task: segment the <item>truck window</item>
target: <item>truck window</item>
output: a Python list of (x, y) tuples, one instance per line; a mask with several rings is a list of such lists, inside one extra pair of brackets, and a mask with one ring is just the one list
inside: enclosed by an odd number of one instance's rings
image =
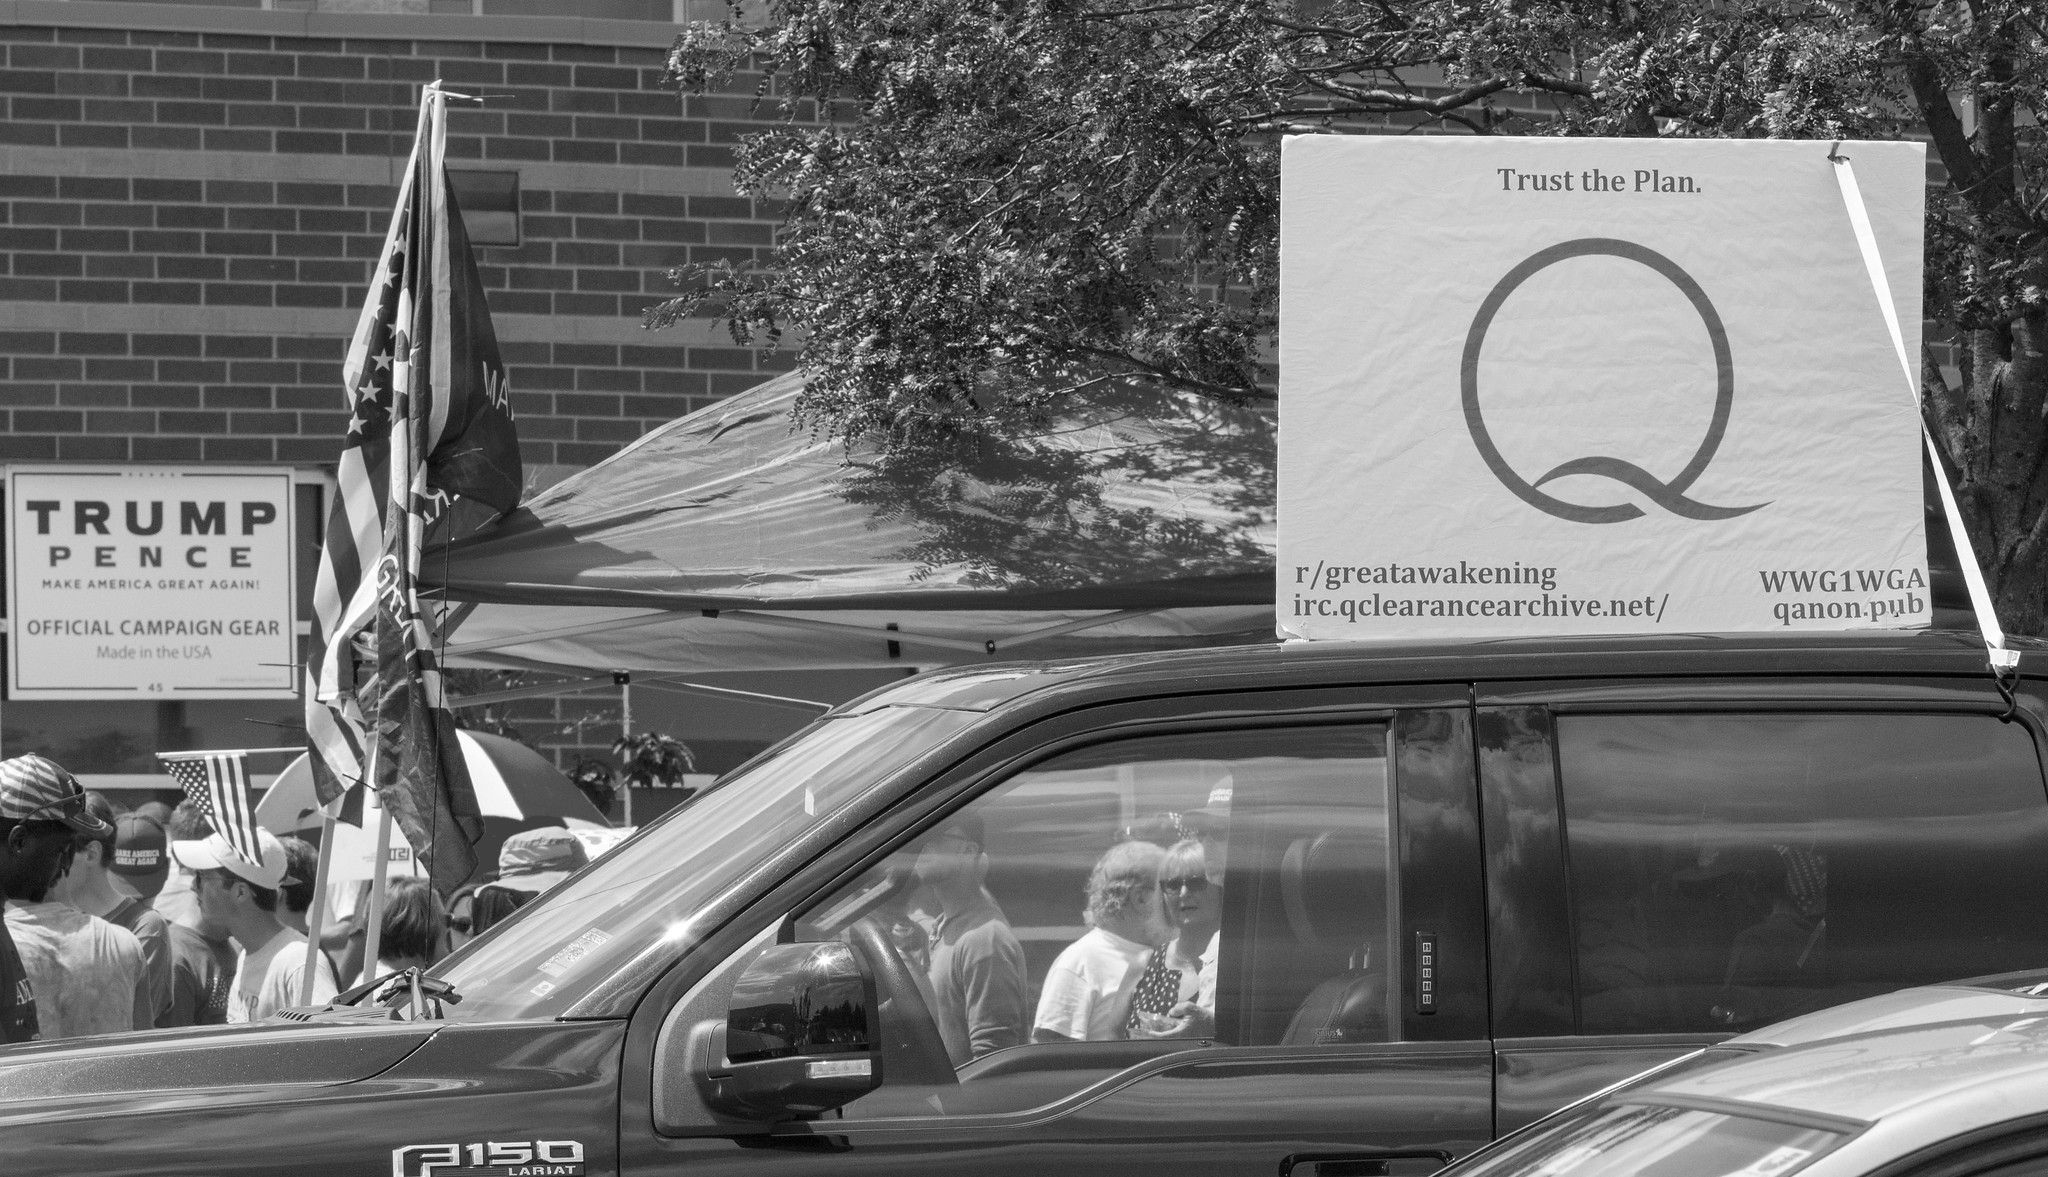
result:
[(1016, 1108), (1071, 1090), (1077, 1078), (1129, 1066), (1132, 1042), (1328, 1045), (1387, 1040), (1396, 986), (1388, 985), (1391, 906), (1387, 739), (1384, 724), (1173, 735), (1121, 740), (1066, 754), (1020, 773), (943, 820), (798, 919), (798, 939), (834, 938), (860, 920), (879, 921), (920, 987), (953, 1071), (936, 1076), (940, 1093), (914, 1075), (849, 1106), (847, 1116)]
[(2025, 726), (1975, 714), (1836, 714), (1562, 715), (1556, 721), (1582, 1033), (1738, 1030), (1898, 987), (2048, 964), (2048, 803), (2033, 742)]
[(822, 720), (762, 759), (666, 814), (609, 854), (441, 962), (431, 972), (453, 983), (464, 1000), (448, 1010), (453, 1019), (478, 1020), (556, 1016), (629, 961), (652, 949), (682, 955), (702, 931), (693, 921), (698, 911), (739, 877), (817, 823), (827, 820), (906, 764), (972, 725), (974, 712), (911, 706), (888, 706)]

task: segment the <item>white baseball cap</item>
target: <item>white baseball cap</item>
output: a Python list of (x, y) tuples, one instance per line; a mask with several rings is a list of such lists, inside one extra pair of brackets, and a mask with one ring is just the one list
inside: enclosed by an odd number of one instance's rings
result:
[(257, 887), (275, 891), (288, 879), (288, 857), (278, 838), (267, 830), (257, 829), (257, 834), (261, 863), (252, 863), (216, 831), (203, 840), (185, 840), (171, 842), (170, 853), (179, 864), (194, 872), (215, 869), (225, 870)]

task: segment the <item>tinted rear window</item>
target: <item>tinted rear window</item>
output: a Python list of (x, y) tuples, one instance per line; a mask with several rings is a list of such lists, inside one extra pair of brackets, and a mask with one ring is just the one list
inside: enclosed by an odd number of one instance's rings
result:
[(1987, 716), (1888, 714), (1566, 715), (1556, 720), (1576, 944), (1581, 1023), (1584, 1033), (1738, 1030), (1894, 988), (2048, 963), (2048, 809), (2035, 749), (2026, 728)]

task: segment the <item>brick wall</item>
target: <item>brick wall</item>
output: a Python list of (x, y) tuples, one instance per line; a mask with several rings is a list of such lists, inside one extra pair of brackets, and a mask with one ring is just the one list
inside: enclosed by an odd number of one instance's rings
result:
[(738, 79), (735, 96), (682, 101), (657, 85), (669, 26), (540, 18), (341, 16), (17, 0), (17, 24), (0, 30), (0, 459), (332, 462), (342, 432), (339, 361), (386, 226), (416, 116), (418, 84), (434, 78), (492, 96), (484, 107), (452, 112), (450, 166), (519, 171), (521, 245), (476, 249), (507, 363), (528, 462), (588, 465), (655, 425), (785, 370), (790, 358), (736, 348), (701, 319), (658, 334), (639, 330), (640, 312), (669, 293), (667, 266), (716, 258), (751, 260), (772, 240), (773, 212), (731, 194), (729, 144), (744, 130), (754, 79)]

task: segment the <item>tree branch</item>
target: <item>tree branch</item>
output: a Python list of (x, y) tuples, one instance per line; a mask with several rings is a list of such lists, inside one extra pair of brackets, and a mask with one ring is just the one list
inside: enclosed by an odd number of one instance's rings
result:
[(1377, 32), (1354, 31), (1327, 26), (1312, 25), (1268, 15), (1260, 18), (1262, 24), (1299, 33), (1337, 38), (1347, 41), (1351, 41), (1366, 37), (1389, 37), (1401, 35), (1406, 30), (1388, 30)]
[(1038, 342), (1052, 348), (1087, 355), (1121, 364), (1137, 372), (1143, 373), (1187, 390), (1224, 399), (1275, 399), (1273, 394), (1256, 387), (1231, 387), (1198, 380), (1160, 365), (1142, 360), (1127, 353), (1077, 342), (1067, 338), (1056, 338), (1036, 328), (1025, 328), (1023, 333)]
[(1162, 4), (1147, 7), (1123, 10), (1097, 11), (1087, 11), (1076, 14), (1074, 19), (1083, 20), (1114, 20), (1128, 17), (1154, 14), (1166, 12), (1186, 12), (1195, 10), (1197, 6), (1189, 4)]
[(1392, 111), (1439, 114), (1458, 109), (1512, 87), (1511, 83), (1501, 79), (1492, 79), (1436, 99), (1400, 94), (1385, 89), (1361, 90), (1318, 79), (1303, 78), (1315, 87), (1366, 107)]
[(1586, 84), (1527, 72), (1517, 87), (1572, 95), (1576, 97), (1589, 98), (1593, 96), (1593, 88)]
[(1940, 158), (1958, 192), (1967, 195), (1982, 183), (1984, 177), (1967, 135), (1949, 100), (1947, 88), (1936, 65), (1923, 52), (1916, 50), (1905, 55), (1902, 65), (1922, 118), (1927, 126)]

